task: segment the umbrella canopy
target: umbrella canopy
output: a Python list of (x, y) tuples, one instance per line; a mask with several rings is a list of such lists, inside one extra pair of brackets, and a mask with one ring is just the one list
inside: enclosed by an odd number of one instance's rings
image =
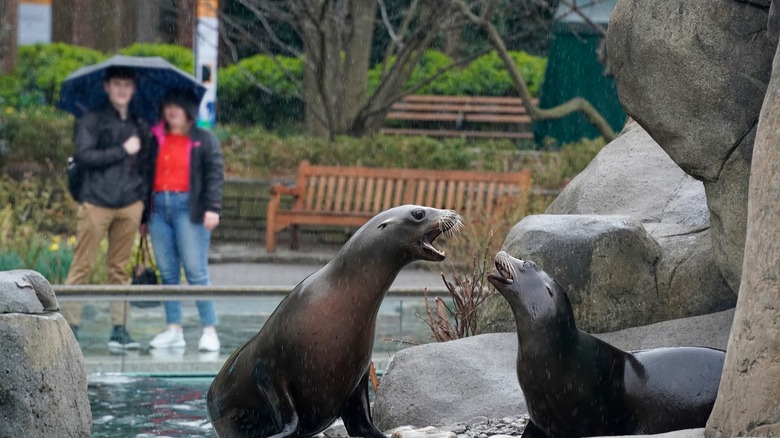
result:
[(116, 55), (101, 63), (81, 68), (71, 73), (63, 82), (57, 107), (80, 117), (90, 110), (103, 106), (108, 100), (104, 87), (105, 71), (110, 67), (126, 67), (135, 69), (136, 91), (130, 104), (130, 111), (153, 124), (159, 118), (160, 106), (167, 92), (172, 89), (191, 90), (199, 103), (207, 89), (193, 77), (159, 57), (139, 57)]

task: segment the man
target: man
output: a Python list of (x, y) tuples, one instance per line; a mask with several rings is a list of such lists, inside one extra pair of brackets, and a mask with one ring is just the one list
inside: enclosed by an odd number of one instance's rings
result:
[[(136, 232), (140, 227), (151, 171), (150, 147), (146, 143), (149, 135), (147, 126), (129, 112), (129, 105), (135, 91), (134, 71), (128, 68), (112, 67), (106, 70), (104, 86), (109, 102), (102, 108), (89, 112), (77, 121), (74, 140), (76, 150), (74, 156), (83, 173), (77, 217), (77, 245), (65, 284), (86, 284), (95, 262), (103, 236), (108, 236), (108, 275), (110, 284), (128, 284), (130, 275), (127, 270), (134, 244)], [(132, 339), (125, 327), (127, 302), (109, 301), (110, 316), (113, 329), (108, 344), (110, 350), (139, 348), (140, 344)], [(62, 313), (77, 336), (84, 303), (68, 302), (63, 304)]]

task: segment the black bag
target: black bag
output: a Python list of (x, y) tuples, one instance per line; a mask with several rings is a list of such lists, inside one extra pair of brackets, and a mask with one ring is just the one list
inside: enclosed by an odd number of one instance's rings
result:
[(67, 178), (68, 188), (71, 195), (76, 202), (80, 202), (80, 195), (83, 179), (83, 174), (74, 157), (72, 156), (67, 159)]
[[(159, 283), (152, 257), (150, 252), (146, 235), (142, 235), (140, 240), (132, 273), (132, 280), (131, 284), (136, 285), (157, 285)], [(151, 308), (161, 305), (161, 301), (130, 301), (131, 306), (142, 308)]]

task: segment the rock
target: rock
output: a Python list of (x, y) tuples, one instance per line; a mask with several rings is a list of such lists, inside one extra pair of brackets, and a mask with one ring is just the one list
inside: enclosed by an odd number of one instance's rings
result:
[(693, 2), (682, 0), (620, 0), (611, 14), (607, 39), (607, 54), (612, 67), (620, 100), (627, 113), (650, 134), (682, 169), (699, 180), (718, 181), (721, 169), (733, 150), (756, 123), (769, 79), (774, 48), (765, 35), (768, 15), (766, 10), (732, 0), (715, 0), (707, 2)]
[(59, 310), (59, 306), (53, 289), (47, 280), (39, 272), (29, 270), (0, 271), (0, 314), (9, 313), (40, 314)]
[(488, 334), (452, 342), (427, 344), (402, 350), (394, 354), (383, 376), (373, 407), (373, 418), (380, 431), (403, 425), (411, 425), (416, 427), (437, 426), (467, 421), (477, 416), (492, 417), (525, 413), (524, 400), (520, 391), (515, 369), (516, 337), (503, 334)]
[(430, 426), (418, 429), (405, 429), (405, 428), (394, 430), (390, 435), (391, 438), (456, 438), (456, 434), (450, 431), (441, 430), (431, 426)]
[(634, 327), (610, 333), (595, 334), (593, 335), (623, 350), (639, 350), (652, 348), (676, 346), (694, 346), (715, 348), (725, 350), (727, 345), (730, 330), (734, 316), (734, 308), (711, 314), (666, 321), (639, 327)]
[(704, 181), (705, 190), (710, 211), (710, 220), (712, 228), (712, 247), (714, 259), (729, 287), (735, 295), (739, 292), (747, 222), (747, 208), (748, 188), (755, 131), (755, 126), (738, 146), (724, 164), (717, 182)]
[(644, 437), (667, 438), (704, 438), (704, 428), (696, 428), (694, 429), (688, 429), (652, 435), (641, 435), (619, 436), (613, 436), (609, 438), (637, 438)]
[(605, 146), (586, 168), (571, 181), (547, 209), (546, 214), (624, 215), (631, 216), (643, 223), (650, 234), (656, 237), (679, 235), (705, 230), (709, 227), (709, 216), (703, 184), (687, 175), (647, 133), (637, 122), (630, 122), (617, 139)]
[[(382, 431), (398, 425), (412, 425), (417, 427), (459, 424), (474, 431), (493, 430), (482, 418), (491, 423), (508, 415), (514, 423), (524, 424), (525, 419), (515, 421), (518, 416), (525, 416), (527, 411), (516, 373), (517, 335), (513, 332), (484, 334), (449, 342), (426, 344), (402, 350), (395, 354), (383, 376), (374, 404), (373, 419)], [(733, 310), (713, 314), (664, 322), (595, 336), (626, 350), (678, 346), (705, 346), (724, 349), (733, 317)]]
[(754, 131), (770, 74), (775, 43), (766, 36), (768, 15), (765, 8), (755, 7), (756, 2), (741, 2), (729, 0), (701, 3), (678, 0), (653, 1), (623, 0), (618, 3), (611, 16), (607, 41), (608, 52), (621, 102), (629, 115), (640, 123), (683, 170), (705, 182), (712, 223), (711, 235), (715, 261), (733, 292), (738, 291), (744, 245), (747, 191)]
[(778, 46), (771, 79), (758, 124), (750, 182), (744, 266), (738, 301), (718, 395), (712, 414), (706, 428), (707, 438), (739, 436), (780, 436), (780, 354), (778, 304), (780, 300), (780, 242), (777, 235), (780, 230), (780, 152), (778, 132), (780, 132), (780, 46)]
[[(578, 325), (582, 330), (600, 332), (608, 331), (655, 322), (659, 318), (655, 273), (655, 265), (660, 256), (660, 249), (656, 242), (649, 236), (640, 222), (628, 216), (570, 215), (533, 215), (525, 218), (511, 229), (501, 249), (515, 257), (533, 261), (552, 276), (566, 289), (573, 308)], [(491, 329), (487, 321), (495, 320), (490, 316), (490, 308), (499, 305), (509, 307), (500, 295), (494, 295), (486, 302), (481, 330)]]
[(339, 418), (330, 426), (321, 433), (326, 438), (336, 438), (347, 437), (349, 436), (343, 423), (343, 420)]
[[(672, 319), (715, 312), (733, 307), (736, 302), (736, 289), (730, 288), (714, 260), (710, 227), (710, 218), (703, 184), (684, 173), (645, 131), (636, 122), (628, 124), (619, 137), (604, 148), (594, 159), (563, 191), (547, 210), (547, 214), (584, 214), (629, 215), (641, 221), (649, 233), (661, 247), (661, 257), (656, 267), (658, 301), (659, 319)], [(719, 225), (724, 222), (720, 215), (712, 221)]]
[[(579, 174), (562, 192), (547, 210), (547, 214), (566, 215), (627, 215), (641, 222), (647, 232), (658, 244), (660, 256), (655, 264), (655, 277), (650, 284), (652, 291), (644, 295), (648, 300), (645, 309), (653, 312), (652, 318), (635, 320), (634, 325), (710, 313), (734, 307), (737, 295), (729, 288), (713, 258), (709, 213), (703, 184), (684, 173), (639, 125), (633, 122), (628, 124), (618, 138), (603, 148), (584, 171)], [(480, 332), (514, 331), (514, 318), (505, 302), (499, 295), (488, 300), (481, 315)], [(557, 261), (554, 266), (581, 266), (586, 271), (590, 269), (590, 265), (583, 266), (581, 254), (571, 252), (565, 243), (555, 240), (557, 247), (533, 252), (557, 252)], [(580, 317), (579, 321), (584, 329), (599, 331), (619, 329), (626, 325), (603, 326), (601, 322), (584, 320)], [(519, 246), (514, 240), (525, 240), (523, 236), (510, 234), (504, 242), (504, 250)], [(601, 291), (587, 285), (583, 296), (597, 296)], [(599, 261), (604, 269), (619, 272), (620, 266), (603, 265), (608, 260), (603, 258)], [(526, 252), (513, 255), (539, 262)], [(536, 238), (538, 245), (547, 246), (553, 243)], [(556, 272), (543, 265), (544, 269), (557, 276)], [(607, 282), (601, 290), (612, 288)], [(599, 300), (592, 305), (601, 305)]]
[(83, 356), (72, 332), (64, 318), (58, 313), (43, 315), (27, 315), (16, 313), (0, 314), (0, 362), (0, 402), (0, 437), (38, 437), (51, 436), (74, 437), (90, 437), (91, 413), (87, 392), (87, 374)]

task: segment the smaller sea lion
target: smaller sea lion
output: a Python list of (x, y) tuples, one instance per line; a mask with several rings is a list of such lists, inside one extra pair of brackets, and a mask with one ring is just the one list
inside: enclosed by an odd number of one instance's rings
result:
[(377, 214), (359, 229), (328, 264), (299, 283), (281, 302), (257, 334), (229, 357), (210, 387), (207, 396), (208, 413), (217, 435), (222, 438), (253, 437), (304, 437), (316, 435), (341, 416), (349, 436), (385, 438), (384, 434), (373, 425), (368, 398), (369, 367), (374, 344), (376, 321), (381, 302), (401, 269), (415, 260), (442, 261), (446, 256), (432, 245), (440, 234), (451, 235), (462, 226), (462, 218), (454, 211), (406, 204)]
[(496, 273), (489, 275), (488, 280), (507, 300), (515, 316), (518, 340), (517, 375), (531, 418), (522, 437), (571, 437), (644, 434), (657, 434), (674, 430), (704, 427), (713, 407), (718, 389), (725, 356), (725, 351), (708, 348), (692, 347), (659, 348), (630, 352), (626, 352), (577, 329), (571, 304), (563, 287), (532, 262), (515, 258), (502, 251), (495, 256)]

